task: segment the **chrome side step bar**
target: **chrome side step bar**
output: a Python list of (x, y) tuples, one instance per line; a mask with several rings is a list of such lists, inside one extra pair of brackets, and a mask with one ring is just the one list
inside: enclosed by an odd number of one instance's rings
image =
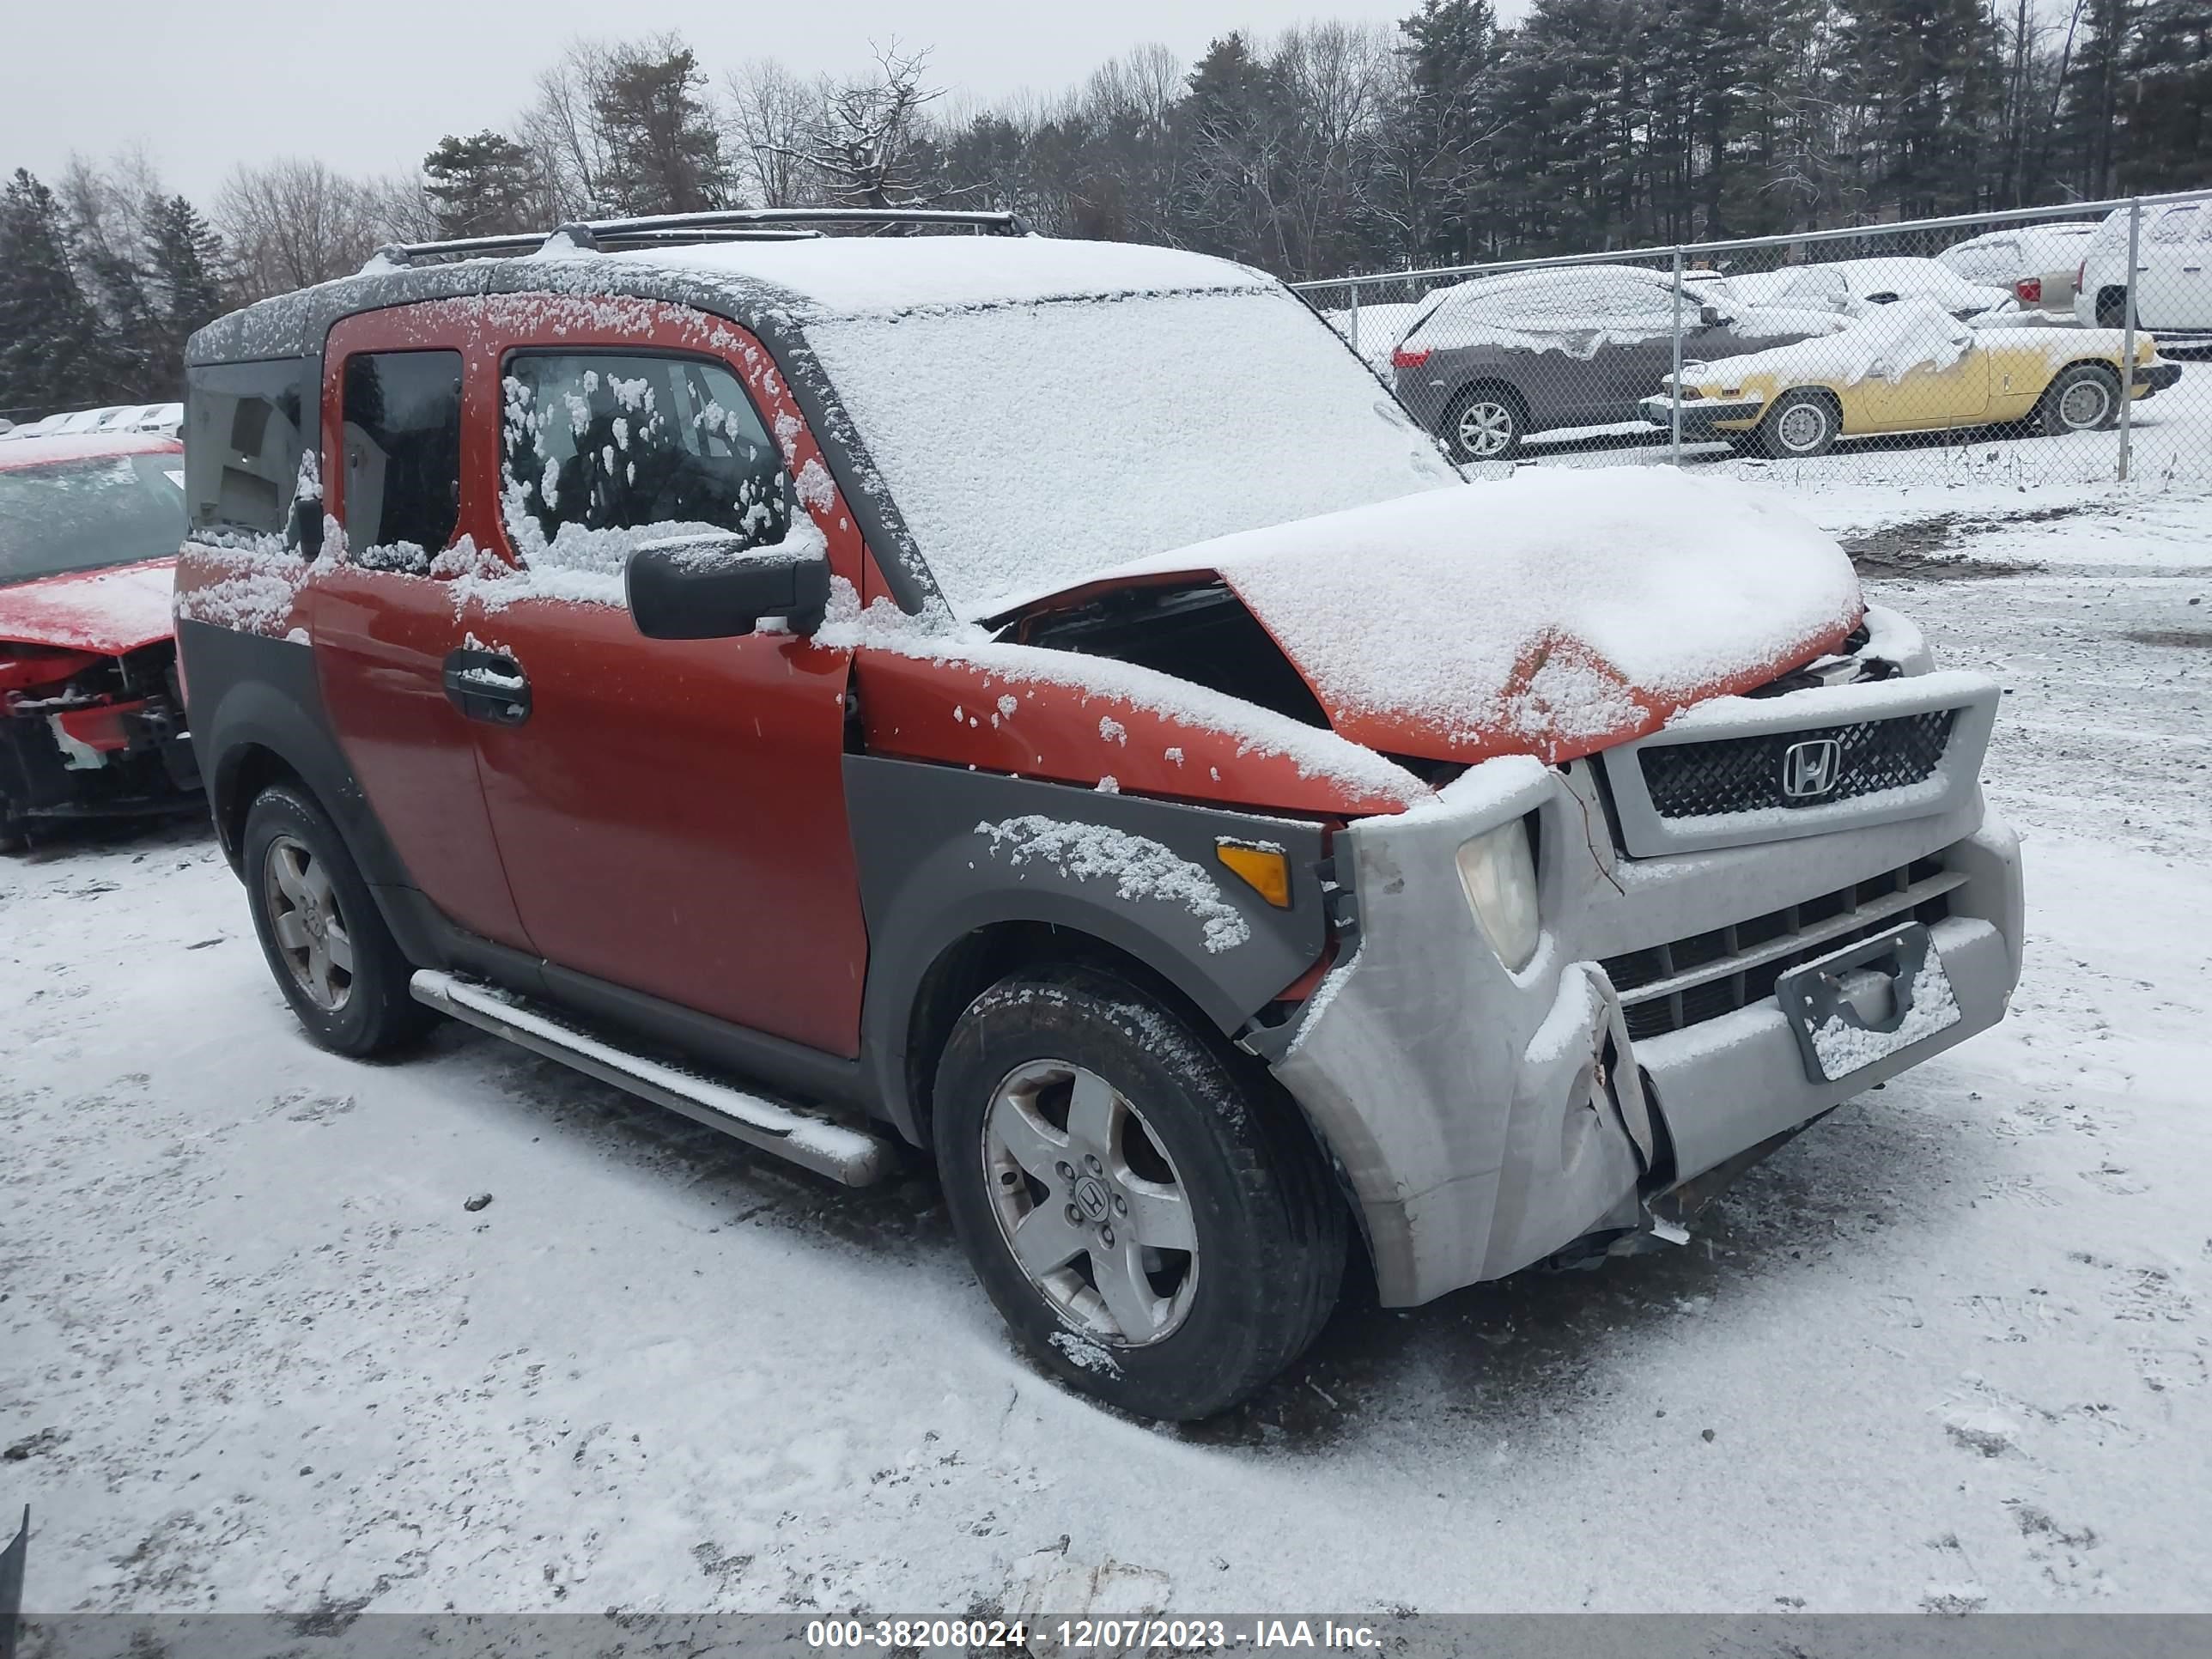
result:
[(441, 971), (425, 969), (414, 973), (410, 988), (415, 1000), (848, 1186), (866, 1186), (883, 1179), (893, 1167), (894, 1148), (885, 1138), (830, 1121), (624, 1050), (576, 1030), (507, 993)]

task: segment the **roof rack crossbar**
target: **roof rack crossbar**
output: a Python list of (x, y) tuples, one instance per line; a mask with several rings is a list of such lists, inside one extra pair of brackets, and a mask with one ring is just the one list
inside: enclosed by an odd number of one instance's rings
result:
[(403, 267), (425, 258), (527, 253), (543, 248), (553, 236), (564, 236), (579, 246), (647, 246), (710, 240), (792, 240), (821, 234), (813, 227), (829, 225), (964, 228), (976, 234), (1024, 235), (1028, 227), (1012, 212), (925, 208), (811, 208), (735, 209), (583, 221), (544, 232), (507, 234), (388, 245), (378, 250), (371, 264)]

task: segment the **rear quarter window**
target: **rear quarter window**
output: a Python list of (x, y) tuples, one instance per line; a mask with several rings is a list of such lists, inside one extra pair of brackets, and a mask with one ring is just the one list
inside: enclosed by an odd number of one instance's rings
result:
[(304, 358), (192, 367), (187, 370), (185, 441), (185, 496), (191, 531), (221, 539), (228, 534), (284, 534), (316, 405), (316, 365)]

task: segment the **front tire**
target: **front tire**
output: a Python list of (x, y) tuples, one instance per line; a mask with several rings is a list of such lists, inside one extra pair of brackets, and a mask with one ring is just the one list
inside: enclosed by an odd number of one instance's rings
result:
[(1292, 1362), (1318, 1333), (1336, 1303), (1347, 1249), (1347, 1214), (1301, 1121), (1238, 1057), (1130, 982), (1097, 969), (1017, 974), (985, 992), (963, 1013), (945, 1046), (933, 1091), (935, 1151), (951, 1218), (979, 1279), (1017, 1339), (1036, 1362), (1076, 1389), (1143, 1416), (1183, 1420), (1208, 1417), (1246, 1400)]
[(2037, 408), (2036, 428), (2045, 436), (2061, 436), (2108, 428), (2118, 421), (2120, 392), (2118, 374), (2100, 364), (2077, 363), (2063, 371), (2046, 390)]
[(1786, 392), (1771, 407), (1754, 434), (1763, 453), (1777, 459), (1814, 459), (1830, 453), (1841, 432), (1841, 412), (1828, 393), (1800, 387)]
[(288, 785), (265, 789), (249, 810), (243, 842), (244, 872), (255, 929), (277, 986), (310, 1038), (325, 1048), (357, 1059), (385, 1054), (420, 1037), (435, 1017), (408, 993), (412, 968), (400, 951), (334, 824), (312, 798)]

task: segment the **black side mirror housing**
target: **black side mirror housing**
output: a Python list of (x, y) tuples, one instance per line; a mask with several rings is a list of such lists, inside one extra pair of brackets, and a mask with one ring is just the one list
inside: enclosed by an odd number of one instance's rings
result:
[(1699, 322), (1702, 326), (1710, 328), (1720, 325), (1724, 320), (1720, 307), (1710, 303), (1705, 303), (1699, 308)]
[(295, 497), (291, 506), (288, 537), (289, 544), (298, 548), (307, 561), (312, 562), (320, 557), (323, 548), (324, 503), (320, 497)]
[(665, 538), (635, 548), (626, 564), (626, 590), (632, 618), (640, 633), (651, 639), (686, 640), (737, 637), (752, 634), (763, 617), (781, 617), (794, 634), (809, 636), (820, 627), (826, 613), (830, 574), (826, 554), (818, 548), (758, 547), (734, 532)]

